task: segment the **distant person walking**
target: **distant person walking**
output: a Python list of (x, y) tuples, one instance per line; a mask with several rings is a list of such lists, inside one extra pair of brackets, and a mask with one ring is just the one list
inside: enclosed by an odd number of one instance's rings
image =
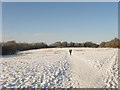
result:
[(72, 49), (69, 50), (70, 56), (72, 52)]

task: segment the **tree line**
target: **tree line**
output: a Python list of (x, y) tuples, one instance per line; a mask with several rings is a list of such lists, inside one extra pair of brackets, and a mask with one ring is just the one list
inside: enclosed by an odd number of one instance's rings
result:
[(10, 55), (14, 54), (18, 51), (22, 51), (34, 49), (47, 48), (48, 46), (48, 45), (42, 42), (38, 43), (17, 43), (14, 41), (9, 41), (5, 43), (3, 43), (1, 44), (2, 48), (2, 55)]
[(48, 44), (42, 42), (34, 43), (18, 43), (15, 41), (11, 41), (0, 43), (0, 47), (2, 50), (1, 49), (2, 53), (0, 53), (2, 55), (10, 55), (14, 54), (18, 51), (30, 50), (33, 49), (48, 48), (53, 48), (60, 47), (58, 48), (67, 47), (86, 47), (97, 48), (99, 47), (104, 48), (108, 47), (111, 48), (120, 48), (120, 40), (117, 38), (116, 38), (112, 40), (107, 42), (102, 42), (99, 44), (98, 44), (91, 42), (78, 43), (70, 42), (71, 43), (65, 42), (56, 42), (49, 45), (46, 45)]
[(96, 48), (100, 46), (99, 45), (92, 42), (79, 43), (69, 42), (71, 43), (63, 42), (56, 42), (51, 44), (48, 46), (53, 48), (56, 47), (92, 47)]
[(116, 48), (120, 48), (120, 40), (117, 38), (114, 39), (110, 41), (106, 42), (104, 42), (100, 43), (99, 47), (103, 47)]

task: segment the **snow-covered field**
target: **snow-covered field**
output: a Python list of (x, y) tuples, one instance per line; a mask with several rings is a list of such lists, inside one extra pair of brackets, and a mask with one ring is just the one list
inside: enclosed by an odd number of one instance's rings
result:
[(52, 87), (61, 88), (71, 88), (69, 87), (78, 88), (110, 88), (108, 87), (117, 88), (118, 86), (118, 49), (106, 48), (72, 48), (73, 52), (71, 56), (70, 57), (69, 52), (68, 53), (69, 48), (52, 48), (48, 49), (41, 49), (19, 52), (18, 55), (5, 56), (0, 58), (0, 86), (4, 88), (18, 88), (29, 87), (36, 88), (40, 87), (45, 88), (54, 88)]

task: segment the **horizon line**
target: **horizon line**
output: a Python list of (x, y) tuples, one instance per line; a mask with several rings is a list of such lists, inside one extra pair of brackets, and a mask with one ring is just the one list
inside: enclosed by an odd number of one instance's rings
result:
[(11, 41), (15, 41), (17, 43), (42, 43), (49, 44), (49, 45), (57, 42), (61, 42), (62, 43), (63, 42), (72, 43), (70, 42), (75, 43), (82, 43), (91, 42), (97, 44), (99, 44), (103, 42), (108, 42), (117, 38), (118, 39), (120, 40), (118, 37), (116, 37), (110, 40), (107, 40), (99, 42), (99, 43), (92, 41), (83, 41), (79, 42), (73, 41), (61, 41), (63, 40), (59, 41), (59, 40), (51, 43), (47, 42), (39, 41), (32, 42), (22, 41), (12, 40), (4, 41), (0, 42), (0, 43), (4, 43), (2, 42), (6, 43)]

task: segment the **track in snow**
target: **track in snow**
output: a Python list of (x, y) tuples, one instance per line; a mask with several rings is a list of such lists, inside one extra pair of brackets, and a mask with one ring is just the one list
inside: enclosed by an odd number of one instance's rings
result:
[(55, 87), (58, 88), (62, 87), (63, 88), (67, 88), (71, 87), (75, 88), (76, 87), (85, 88), (89, 87), (90, 88), (96, 87), (97, 88), (102, 88), (107, 87), (105, 88), (114, 87), (112, 88), (118, 87), (118, 81), (117, 83), (118, 75), (118, 68), (117, 64), (118, 62), (117, 53), (117, 49), (103, 49), (97, 48), (99, 49), (92, 48), (94, 49), (88, 48), (73, 48), (73, 55), (70, 56), (68, 52), (69, 48), (56, 48), (54, 49), (48, 49), (32, 50), (21, 52), (18, 55), (8, 56), (1, 58), (0, 62), (0, 66), (2, 69), (0, 73), (1, 74), (0, 79), (1, 77), (0, 85), (4, 88), (17, 88), (30, 87), (34, 88), (43, 87), (47, 88), (47, 87), (51, 88)]

